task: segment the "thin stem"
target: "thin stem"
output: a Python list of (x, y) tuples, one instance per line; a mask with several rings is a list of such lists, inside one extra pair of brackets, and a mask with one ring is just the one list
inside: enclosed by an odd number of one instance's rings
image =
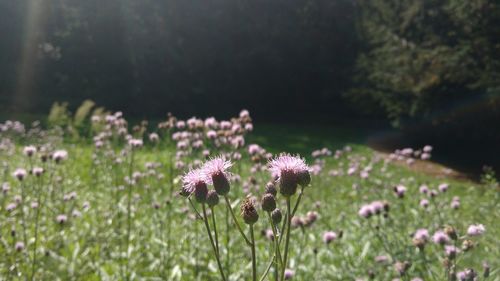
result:
[(275, 254), (276, 258), (278, 261), (280, 266), (283, 266), (283, 261), (281, 256), (278, 237), (277, 228), (272, 219), (270, 212), (268, 212), (268, 215), (272, 228), (274, 239)]
[(266, 269), (263, 274), (259, 280), (262, 281), (264, 281), (265, 277), (267, 276), (272, 265), (275, 261), (276, 256), (272, 256), (272, 257), (267, 267), (266, 268)]
[(250, 245), (252, 244), (245, 234), (242, 229), (236, 218), (236, 217), (231, 207), (231, 205), (227, 196), (225, 194), (224, 199), (225, 197), (225, 201), (229, 209), (234, 222), (236, 225), (240, 233), (244, 239), (247, 244)]
[(302, 191), (304, 191), (304, 187), (302, 187), (297, 199), (297, 200), (293, 209), (292, 214), (291, 212), (292, 216), (291, 214), (292, 218), (295, 214), (298, 208), (298, 204), (299, 205), (304, 192)]
[(203, 216), (203, 220), (212, 246), (216, 259), (221, 277), (223, 281), (225, 281), (226, 280), (220, 260), (217, 248), (216, 247), (211, 233), (210, 228), (207, 217), (205, 204), (202, 204)]
[(32, 269), (31, 273), (30, 280), (33, 280), (35, 273), (36, 269), (37, 255), (38, 232), (40, 208), (42, 207), (41, 196), (41, 190), (40, 192), (41, 186), (41, 179), (39, 179), (38, 182), (38, 187), (36, 191), (37, 195), (37, 200), (38, 206), (36, 210), (35, 217), (35, 222), (34, 239), (33, 258), (32, 265)]
[(255, 245), (254, 232), (253, 228), (253, 224), (250, 224), (250, 230), (251, 244), (252, 262), (252, 280), (255, 281), (257, 280), (256, 266), (256, 262)]
[(292, 217), (291, 212), (291, 205), (290, 198), (286, 198), (287, 208), (287, 213), (289, 214), (287, 220), (287, 229), (285, 243), (285, 249), (283, 262), (282, 271), (282, 276), (281, 280), (284, 281), (285, 279), (285, 270), (287, 266), (287, 262), (289, 246), (290, 235), (291, 225), (291, 221)]
[(132, 196), (132, 176), (134, 160), (134, 153), (133, 148), (131, 152), (131, 157), (129, 169), (129, 179), (128, 188), (127, 215), (127, 219), (126, 250), (127, 251), (126, 255), (127, 259), (126, 264), (126, 270), (125, 272), (126, 276), (126, 280), (130, 280), (130, 274), (129, 270), (130, 264), (130, 249), (129, 251), (130, 243), (131, 230), (132, 222), (131, 210)]
[(215, 245), (216, 245), (217, 255), (220, 255), (219, 246), (218, 238), (218, 234), (216, 224), (215, 215), (215, 211), (213, 207), (211, 207), (211, 212), (212, 222), (214, 229)]

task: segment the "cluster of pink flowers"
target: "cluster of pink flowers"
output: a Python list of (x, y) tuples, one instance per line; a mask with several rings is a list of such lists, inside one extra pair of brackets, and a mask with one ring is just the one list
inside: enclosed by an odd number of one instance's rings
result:
[(373, 215), (378, 215), (382, 214), (386, 215), (389, 211), (389, 206), (388, 202), (384, 201), (374, 201), (370, 203), (365, 205), (364, 205), (359, 209), (358, 213), (361, 217), (368, 218), (372, 216)]

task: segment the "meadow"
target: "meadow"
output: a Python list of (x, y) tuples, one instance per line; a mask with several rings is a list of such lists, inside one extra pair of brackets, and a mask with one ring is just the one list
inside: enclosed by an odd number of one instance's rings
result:
[(0, 122), (0, 154), (2, 194), (0, 200), (0, 280), (357, 280), (484, 280), (499, 281), (500, 251), (499, 201), (500, 189), (493, 173), (489, 171), (477, 182), (426, 174), (411, 167), (432, 162), (432, 144), (419, 148), (403, 148), (391, 154), (377, 153), (359, 141), (355, 129), (326, 130), (319, 128), (266, 126), (254, 128), (250, 114), (243, 110), (237, 117), (224, 121), (213, 118), (180, 120), (171, 116), (154, 126), (144, 121), (131, 126), (120, 113), (98, 112), (81, 122), (86, 126), (44, 126), (10, 121)]

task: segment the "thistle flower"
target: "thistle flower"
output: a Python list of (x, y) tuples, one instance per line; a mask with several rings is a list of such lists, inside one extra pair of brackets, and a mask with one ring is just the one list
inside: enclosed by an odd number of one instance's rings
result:
[(25, 244), (23, 242), (19, 241), (15, 243), (15, 250), (19, 252), (23, 251), (25, 248)]
[(363, 205), (358, 212), (358, 213), (361, 217), (368, 218), (372, 215), (374, 214), (373, 210), (371, 205)]
[(208, 161), (204, 164), (202, 168), (202, 172), (209, 183), (212, 183), (217, 193), (222, 196), (227, 194), (230, 190), (230, 184), (228, 179), (230, 175), (227, 171), (232, 165), (231, 161), (226, 161), (221, 155)]
[(478, 225), (471, 225), (468, 227), (467, 234), (470, 236), (478, 236), (482, 235), (485, 231), (485, 229), (484, 225), (480, 224), (476, 224)]
[(26, 156), (30, 157), (34, 155), (35, 154), (37, 150), (35, 146), (26, 146), (25, 148), (24, 146), (23, 152)]
[(289, 197), (295, 194), (297, 189), (297, 185), (305, 186), (310, 183), (309, 167), (306, 165), (304, 160), (297, 156), (292, 156), (287, 154), (283, 154), (278, 157), (274, 159), (269, 162), (269, 170), (273, 176), (277, 176), (280, 183), (280, 192), (284, 197)]
[(52, 155), (52, 159), (57, 163), (61, 162), (62, 161), (67, 159), (68, 155), (67, 151), (65, 150), (56, 150)]
[(428, 241), (430, 237), (429, 235), (429, 231), (426, 229), (419, 229), (415, 232), (414, 236), (414, 239), (418, 239), (424, 241)]
[(401, 185), (396, 185), (398, 186), (394, 187), (394, 191), (399, 198), (403, 198), (406, 191), (407, 190), (405, 186)]
[(285, 269), (284, 276), (285, 280), (290, 280), (294, 277), (295, 273), (296, 272), (290, 269)]
[(268, 182), (266, 185), (265, 189), (265, 193), (272, 194), (274, 196), (275, 196), (277, 195), (277, 191), (273, 182)]
[(438, 190), (443, 193), (447, 191), (449, 187), (449, 185), (447, 183), (443, 183), (438, 186)]
[(32, 173), (36, 176), (38, 177), (42, 175), (44, 171), (44, 169), (40, 167), (35, 167), (32, 169)]
[(445, 233), (442, 231), (440, 230), (435, 232), (432, 239), (433, 239), (434, 243), (438, 244), (443, 245), (449, 242), (450, 241), (450, 237)]
[(454, 259), (459, 252), (459, 249), (456, 247), (452, 245), (446, 245), (445, 248), (445, 252), (447, 257), (451, 259)]
[(337, 239), (337, 234), (335, 232), (331, 231), (328, 231), (323, 234), (323, 242), (326, 244), (328, 244)]
[(19, 181), (23, 181), (24, 179), (27, 175), (27, 174), (26, 170), (22, 168), (19, 168), (14, 171), (13, 176), (17, 178)]
[(195, 193), (195, 196), (198, 202), (203, 203), (205, 202), (207, 193), (208, 193), (208, 189), (206, 185), (207, 180), (206, 176), (201, 169), (195, 169), (191, 170), (184, 175), (182, 179), (183, 185), (181, 192), (181, 195), (185, 196), (189, 196), (190, 194)]
[(476, 272), (472, 269), (464, 269), (466, 270), (457, 273), (456, 276), (459, 281), (474, 281), (477, 276)]
[(64, 224), (67, 220), (67, 216), (63, 214), (61, 214), (56, 217), (56, 221), (60, 224)]

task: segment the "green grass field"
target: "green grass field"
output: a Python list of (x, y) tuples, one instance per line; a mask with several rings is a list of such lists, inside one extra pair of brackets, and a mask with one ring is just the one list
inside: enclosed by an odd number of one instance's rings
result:
[[(90, 139), (72, 140), (64, 130), (50, 129), (21, 134), (6, 130), (0, 134), (3, 193), (0, 200), (0, 231), (1, 235), (0, 280), (222, 280), (203, 220), (198, 219), (192, 206), (201, 213), (202, 205), (178, 195), (182, 185), (182, 177), (189, 167), (205, 160), (201, 150), (210, 149), (210, 155), (241, 153), (241, 159), (233, 158), (231, 172), (241, 177), (232, 180), (228, 197), (244, 232), (248, 235), (249, 227), (243, 223), (239, 214), (240, 204), (247, 195), (255, 197), (259, 218), (255, 225), (256, 269), (258, 280), (275, 280), (282, 270), (276, 271), (275, 244), (268, 236), (271, 226), (259, 203), (267, 182), (272, 179), (263, 159), (252, 161), (247, 149), (254, 142), (275, 155), (280, 152), (299, 153), (313, 169), (311, 185), (306, 187), (296, 215), (297, 219), (291, 227), (289, 257), (286, 266), (293, 280), (417, 280), (453, 280), (457, 273), (473, 267), (479, 280), (500, 280), (500, 236), (499, 211), (500, 191), (492, 179), (482, 184), (418, 173), (403, 161), (391, 161), (364, 145), (363, 136), (354, 129), (321, 127), (256, 125), (255, 131), (245, 134), (246, 145), (237, 149), (222, 145), (217, 147), (204, 137), (202, 148), (177, 148), (166, 130), (160, 133), (159, 143), (148, 142), (148, 132), (129, 130), (135, 138), (144, 138), (144, 146), (133, 150), (114, 129), (94, 128), (93, 137), (102, 132), (113, 132), (101, 139), (103, 145), (97, 149)], [(209, 213), (211, 230), (217, 226), (220, 261), (227, 280), (252, 280), (251, 250), (237, 230), (222, 199), (213, 209), (215, 226)], [(357, 213), (362, 206), (378, 200), (388, 203), (389, 211), (365, 219)], [(455, 245), (459, 252), (454, 255), (446, 253), (445, 246), (434, 243), (432, 237), (435, 232), (448, 228), (448, 248)], [(430, 238), (420, 250), (414, 245), (413, 236), (415, 231), (424, 228), (428, 230)], [(487, 229), (481, 236), (467, 235), (468, 226), (481, 223)], [(324, 147), (339, 152), (338, 158), (331, 155), (312, 157), (311, 152)], [(52, 159), (54, 151), (62, 149), (68, 151), (68, 157), (58, 162)], [(38, 150), (31, 158), (22, 153), (26, 145), (35, 145)], [(328, 244), (323, 241), (323, 233), (334, 231), (338, 237)], [(18, 180), (13, 174), (19, 167), (29, 171), (23, 180)], [(423, 184), (438, 194), (431, 197), (418, 191)], [(399, 184), (407, 188), (401, 199), (392, 189)], [(182, 168), (174, 158), (177, 151), (184, 151)], [(285, 213), (285, 200), (278, 192), (277, 205)], [(43, 167), (44, 173), (40, 176), (29, 174), (33, 167)], [(490, 264), (489, 277), (483, 277), (483, 262)], [(437, 191), (441, 183), (449, 183), (447, 192)], [(430, 204), (425, 208), (419, 204), (424, 197)], [(458, 209), (451, 207), (452, 201), (460, 201)], [(456, 231), (456, 240), (449, 231), (451, 227)], [(406, 261), (404, 269), (398, 268)], [(343, 148), (348, 145), (352, 151)]]

